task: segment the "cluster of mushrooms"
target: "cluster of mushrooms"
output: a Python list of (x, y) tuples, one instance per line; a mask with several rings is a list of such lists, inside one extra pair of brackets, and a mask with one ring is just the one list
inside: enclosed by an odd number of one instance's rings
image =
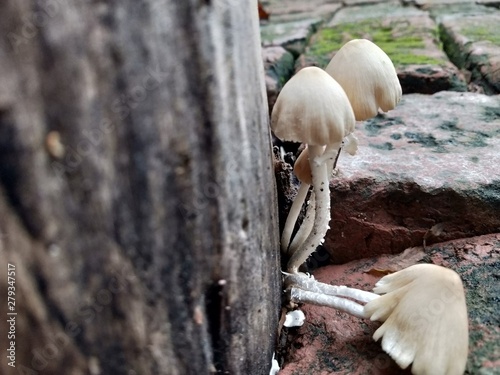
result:
[[(402, 90), (392, 61), (377, 45), (365, 39), (355, 39), (347, 43), (338, 51), (324, 70), (317, 67), (307, 67), (300, 70), (285, 84), (276, 101), (271, 116), (271, 126), (275, 135), (282, 140), (302, 143), (306, 146), (295, 163), (294, 171), (301, 184), (286, 221), (281, 240), (281, 250), (289, 259), (284, 281), (290, 301), (294, 303), (310, 303), (335, 308), (355, 316), (383, 322), (373, 335), (374, 340), (382, 339), (382, 347), (403, 370), (412, 364), (412, 373), (416, 375), (459, 375), (465, 371), (468, 349), (468, 322), (464, 291), (460, 277), (452, 270), (432, 264), (418, 264), (386, 276), (377, 282), (374, 293), (343, 286), (335, 286), (318, 282), (312, 276), (299, 272), (299, 268), (324, 240), (330, 221), (330, 198), (329, 181), (341, 149), (353, 155), (357, 149), (357, 140), (353, 133), (356, 121), (362, 121), (376, 116), (379, 109), (385, 112), (394, 108), (402, 97)], [(297, 220), (312, 186), (304, 220), (292, 238)]]

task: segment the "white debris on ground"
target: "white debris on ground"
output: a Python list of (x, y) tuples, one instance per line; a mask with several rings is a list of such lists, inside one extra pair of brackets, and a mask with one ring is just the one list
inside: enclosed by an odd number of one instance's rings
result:
[(305, 316), (303, 312), (300, 310), (294, 310), (287, 313), (286, 316), (284, 324), (285, 327), (297, 327), (302, 326), (305, 320)]
[(275, 353), (273, 353), (272, 362), (272, 364), (269, 375), (277, 375), (280, 370), (280, 368), (278, 362), (275, 358)]

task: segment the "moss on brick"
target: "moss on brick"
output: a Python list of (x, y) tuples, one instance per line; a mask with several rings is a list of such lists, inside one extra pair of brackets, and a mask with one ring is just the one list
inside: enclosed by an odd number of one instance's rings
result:
[(488, 41), (496, 45), (500, 46), (500, 29), (497, 23), (498, 19), (494, 22), (487, 22), (490, 20), (486, 20), (482, 19), (481, 24), (466, 24), (460, 31), (463, 35), (467, 37), (470, 41), (474, 42), (483, 41)]
[(344, 23), (321, 29), (313, 36), (305, 55), (313, 56), (317, 62), (319, 66), (326, 66), (335, 51), (348, 41), (357, 38), (364, 38), (369, 39), (375, 43), (388, 54), (396, 67), (405, 66), (413, 64), (422, 65), (441, 65), (446, 64), (444, 60), (439, 59), (425, 55), (426, 46), (423, 36), (425, 34), (435, 37), (437, 34), (437, 29), (425, 30), (416, 29), (408, 25), (407, 21), (399, 20), (395, 20), (389, 24), (382, 24), (379, 20), (370, 19), (352, 23)]

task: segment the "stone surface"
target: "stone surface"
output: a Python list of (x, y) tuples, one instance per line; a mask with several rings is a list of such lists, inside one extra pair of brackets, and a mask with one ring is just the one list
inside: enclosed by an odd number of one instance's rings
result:
[(273, 107), (279, 93), (284, 84), (294, 73), (294, 58), (292, 54), (280, 46), (274, 46), (270, 47), (266, 47), (262, 48), (262, 53), (264, 64), (266, 89), (268, 98), (269, 113), (271, 113)]
[(405, 95), (395, 110), (362, 123), (357, 124), (355, 132), (359, 139), (358, 153), (353, 157), (342, 153), (338, 164), (339, 174), (331, 180), (332, 214), (331, 228), (327, 234), (324, 246), (336, 263), (383, 253), (397, 253), (408, 247), (421, 245), (425, 237), (428, 243), (500, 231), (500, 97), (469, 93), (442, 92), (430, 96), (417, 94)]
[(451, 6), (459, 4), (474, 4), (476, 0), (410, 0), (408, 1), (404, 0), (404, 3), (408, 3), (413, 4), (419, 7), (420, 8), (425, 8), (435, 6), (437, 5), (442, 6)]
[(306, 1), (302, 0), (289, 0), (285, 1), (279, 0), (270, 0), (263, 3), (270, 16), (270, 22), (285, 22), (298, 20), (302, 19), (313, 18), (327, 19), (339, 9), (343, 6), (340, 1), (324, 0), (310, 0)]
[(466, 69), (471, 72), (471, 79), (487, 93), (500, 93), (500, 11), (489, 8), (489, 14), (460, 15), (448, 15), (441, 17), (440, 26), (444, 47), (451, 59), (458, 67)]
[[(426, 249), (421, 248), (411, 248), (400, 254), (364, 259), (337, 266), (329, 266), (318, 269), (314, 274), (319, 281), (336, 285), (345, 285), (370, 291), (378, 279), (387, 273), (397, 271), (417, 263), (432, 263), (453, 269), (461, 276), (466, 294), (469, 320), (469, 353), (466, 374), (498, 374), (500, 370), (500, 319), (498, 313), (500, 294), (498, 279), (500, 275), (500, 234), (493, 234), (484, 236), (436, 244)], [(409, 370), (402, 371), (371, 337), (380, 323), (356, 318), (329, 308), (310, 305), (304, 305), (302, 309), (306, 316), (306, 322), (302, 327), (293, 329), (283, 329), (286, 340), (280, 359), (283, 365), (280, 375), (316, 374), (329, 375), (337, 374), (382, 375), (411, 374)]]
[(307, 18), (293, 21), (274, 23), (262, 23), (260, 28), (262, 44), (264, 47), (273, 46), (281, 46), (296, 56), (303, 52), (308, 39), (322, 21), (322, 18)]
[(387, 1), (389, 0), (344, 0), (343, 3), (344, 4), (347, 6), (365, 5), (369, 5), (373, 4), (390, 2), (391, 0)]
[(490, 7), (500, 8), (500, 1), (498, 0), (476, 0), (477, 4), (484, 5)]
[(498, 8), (500, 4), (500, 0), (403, 0), (402, 3), (406, 5), (413, 5), (418, 7), (422, 9), (432, 8), (438, 6), (451, 8), (449, 7), (463, 6), (467, 6), (469, 5), (474, 6), (477, 4), (486, 6)]
[(313, 65), (325, 67), (338, 49), (349, 40), (356, 38), (365, 38), (371, 40), (387, 53), (395, 65), (404, 93), (412, 93), (416, 92), (430, 94), (444, 90), (466, 91), (465, 79), (458, 69), (450, 62), (438, 43), (438, 28), (427, 12), (411, 7), (403, 7), (394, 3), (381, 3), (383, 4), (347, 7), (340, 10), (326, 26), (320, 28), (312, 37), (304, 53), (299, 57), (296, 69), (306, 66)]

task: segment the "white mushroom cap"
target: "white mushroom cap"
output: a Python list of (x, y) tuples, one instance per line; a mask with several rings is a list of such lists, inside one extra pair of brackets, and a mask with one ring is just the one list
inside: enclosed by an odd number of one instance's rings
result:
[(275, 135), (282, 140), (300, 142), (313, 145), (322, 145), (340, 143), (345, 136), (354, 130), (355, 120), (353, 110), (345, 92), (339, 84), (328, 74), (322, 69), (315, 67), (306, 67), (293, 76), (284, 86), (278, 97), (273, 109), (271, 119), (271, 126)]
[(401, 368), (405, 369), (413, 362), (412, 375), (453, 375), (464, 374), (468, 350), (468, 320), (464, 292), (460, 277), (452, 270), (432, 264), (418, 264), (382, 278), (376, 285), (374, 292), (386, 294), (366, 304), (364, 311), (372, 320), (379, 320), (384, 322), (373, 335), (374, 340), (382, 339), (382, 349), (391, 356)]
[(330, 74), (344, 89), (351, 103), (357, 120), (362, 121), (376, 116), (379, 108), (384, 112), (393, 109), (401, 99), (402, 89), (392, 62), (385, 52), (369, 40), (363, 39), (354, 39), (345, 44), (334, 56), (326, 68), (326, 72)]

